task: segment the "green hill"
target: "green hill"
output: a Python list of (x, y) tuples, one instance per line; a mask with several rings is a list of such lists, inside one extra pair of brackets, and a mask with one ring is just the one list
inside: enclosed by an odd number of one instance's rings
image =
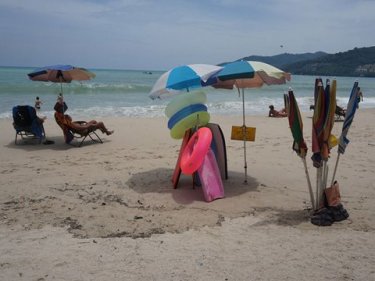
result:
[(330, 54), (314, 59), (292, 63), (284, 65), (283, 70), (291, 72), (293, 74), (330, 76), (352, 76), (356, 77), (360, 76), (367, 77), (375, 77), (375, 46), (373, 47), (355, 48), (351, 50), (334, 54)]
[(279, 68), (284, 69), (286, 65), (287, 65), (303, 61), (312, 60), (320, 58), (329, 54), (322, 52), (314, 52), (316, 53), (311, 53), (293, 54), (285, 53), (273, 56), (257, 56), (255, 55), (242, 58), (239, 60), (257, 61), (261, 61), (272, 65)]

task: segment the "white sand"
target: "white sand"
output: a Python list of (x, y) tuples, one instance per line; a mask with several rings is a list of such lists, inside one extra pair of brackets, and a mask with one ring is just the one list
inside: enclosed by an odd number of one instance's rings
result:
[[(182, 176), (178, 189), (173, 189), (171, 179), (181, 142), (170, 138), (166, 118), (147, 119), (119, 118), (104, 119), (105, 124), (116, 133), (111, 136), (103, 136), (104, 144), (86, 144), (81, 149), (64, 144), (61, 131), (54, 120), (46, 120), (47, 138), (56, 141), (53, 145), (14, 144), (15, 133), (10, 120), (1, 120), (0, 149), (1, 160), (0, 173), (0, 280), (320, 280), (375, 280), (375, 192), (374, 184), (375, 158), (374, 126), (375, 110), (359, 109), (347, 137), (351, 140), (345, 154), (341, 156), (337, 177), (340, 185), (343, 204), (350, 214), (349, 219), (328, 227), (317, 227), (309, 222), (309, 196), (302, 161), (291, 149), (292, 138), (286, 118), (277, 119), (260, 116), (247, 116), (247, 125), (257, 127), (256, 141), (248, 143), (248, 184), (244, 185), (243, 153), (242, 142), (230, 140), (230, 125), (241, 125), (241, 117), (213, 116), (210, 121), (221, 125), (226, 138), (228, 157), (229, 179), (224, 182), (226, 197), (207, 204), (199, 187), (193, 189), (191, 177)], [(305, 113), (304, 130), (309, 149), (311, 145), (311, 113)], [(312, 167), (310, 150), (307, 159), (311, 179), (314, 185), (316, 170)], [(329, 162), (330, 177), (338, 154), (335, 147)], [(342, 122), (336, 122), (333, 131), (338, 136), (341, 130)]]

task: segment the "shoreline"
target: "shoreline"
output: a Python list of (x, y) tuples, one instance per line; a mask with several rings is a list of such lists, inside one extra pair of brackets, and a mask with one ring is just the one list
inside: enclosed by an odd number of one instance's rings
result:
[[(129, 280), (236, 280), (262, 279), (297, 280), (316, 278), (314, 280), (342, 280), (346, 278), (358, 280), (369, 280), (375, 277), (372, 266), (375, 262), (375, 220), (371, 214), (375, 213), (373, 174), (375, 166), (374, 132), (369, 122), (375, 118), (375, 109), (358, 109), (348, 135), (350, 143), (340, 162), (337, 174), (343, 203), (350, 215), (348, 220), (326, 227), (313, 226), (309, 220), (309, 197), (302, 162), (292, 150), (292, 137), (286, 118), (271, 118), (260, 115), (246, 115), (246, 124), (257, 128), (255, 141), (247, 144), (249, 184), (244, 185), (243, 152), (242, 142), (229, 140), (231, 125), (242, 125), (242, 116), (211, 115), (211, 122), (221, 125), (226, 140), (229, 179), (224, 182), (226, 198), (206, 203), (200, 188), (193, 189), (191, 178), (183, 175), (177, 189), (173, 189), (170, 181), (182, 141), (170, 138), (166, 117), (151, 118), (111, 117), (101, 118), (109, 129), (116, 130), (112, 136), (103, 136), (104, 144), (85, 144), (81, 149), (64, 144), (61, 130), (50, 117), (45, 124), (47, 138), (56, 142), (52, 145), (14, 145), (15, 132), (9, 119), (1, 119), (0, 151), (2, 160), (0, 167), (0, 186), (2, 197), (0, 204), (0, 276), (5, 280), (19, 279), (21, 275), (24, 280), (50, 279), (69, 280), (117, 280), (125, 277)], [(311, 160), (311, 114), (303, 113), (305, 139), (309, 149), (307, 160), (311, 179), (314, 184), (315, 172)], [(331, 175), (337, 155), (337, 149), (333, 148), (329, 162)], [(342, 122), (335, 122), (333, 133), (337, 136), (341, 132)]]

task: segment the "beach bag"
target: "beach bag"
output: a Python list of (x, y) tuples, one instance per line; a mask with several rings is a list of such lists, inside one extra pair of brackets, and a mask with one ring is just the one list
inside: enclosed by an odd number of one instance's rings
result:
[(326, 204), (330, 207), (338, 206), (341, 202), (341, 197), (339, 189), (339, 185), (337, 181), (335, 181), (333, 185), (330, 187), (325, 189)]

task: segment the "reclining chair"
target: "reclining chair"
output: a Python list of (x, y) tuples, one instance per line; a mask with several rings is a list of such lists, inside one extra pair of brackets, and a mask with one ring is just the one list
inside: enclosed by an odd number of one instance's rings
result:
[[(341, 120), (341, 117), (345, 118), (346, 114), (346, 109), (344, 109), (341, 107), (337, 105), (336, 104), (335, 113), (335, 120)], [(310, 110), (314, 110), (314, 105), (310, 105)]]
[[(103, 143), (101, 139), (95, 131), (98, 129), (94, 128), (91, 128), (83, 130), (78, 130), (70, 125), (73, 122), (66, 120), (65, 115), (57, 112), (55, 112), (55, 118), (56, 122), (60, 127), (63, 131), (64, 135), (65, 143), (70, 144), (71, 144), (74, 139), (76, 139), (78, 143), (78, 147), (81, 147), (87, 137), (89, 137), (93, 142), (98, 143)], [(74, 123), (84, 124), (87, 122), (83, 121), (74, 121)]]
[(345, 118), (346, 114), (346, 109), (344, 109), (341, 107), (336, 105), (335, 114), (336, 120), (341, 120), (341, 117)]
[(37, 139), (40, 144), (45, 137), (45, 133), (42, 121), (39, 118), (36, 114), (36, 111), (34, 107), (27, 105), (17, 105), (19, 106), (14, 106), (12, 111), (13, 117), (13, 126), (16, 131), (15, 144), (17, 144), (17, 139), (19, 135), (23, 139)]

